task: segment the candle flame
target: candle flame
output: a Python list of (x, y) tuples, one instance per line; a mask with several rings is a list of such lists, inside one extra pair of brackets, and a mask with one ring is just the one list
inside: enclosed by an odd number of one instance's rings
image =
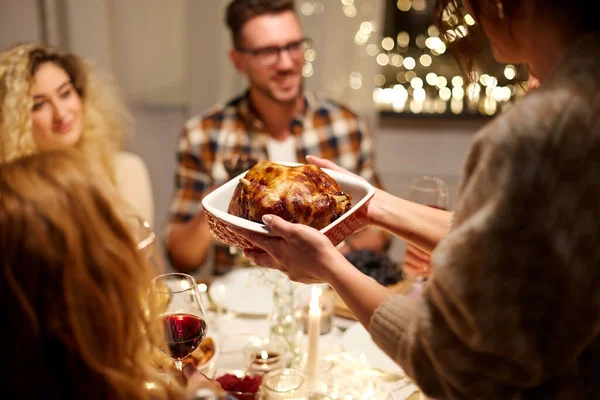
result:
[(267, 352), (263, 350), (260, 354), (260, 358), (263, 360), (267, 360), (268, 358), (268, 354)]

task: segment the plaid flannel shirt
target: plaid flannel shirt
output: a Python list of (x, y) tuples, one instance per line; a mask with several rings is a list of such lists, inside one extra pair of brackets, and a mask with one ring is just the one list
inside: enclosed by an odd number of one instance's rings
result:
[[(177, 154), (178, 163), (175, 182), (175, 190), (165, 234), (169, 233), (173, 223), (188, 222), (200, 210), (203, 197), (213, 188), (227, 182), (230, 178), (224, 166), (224, 162), (243, 155), (259, 161), (268, 159), (267, 144), (269, 137), (249, 100), (249, 91), (225, 104), (206, 113), (188, 120), (179, 139)], [(291, 121), (291, 131), (296, 143), (296, 155), (299, 162), (303, 162), (308, 154), (331, 160), (342, 167), (360, 175), (377, 187), (381, 187), (380, 181), (374, 169), (374, 159), (373, 142), (364, 120), (345, 107), (333, 101), (319, 97), (309, 91), (304, 94), (305, 108)], [(215, 247), (214, 266), (213, 272), (217, 274), (226, 272), (225, 268), (232, 265), (233, 259), (229, 247), (220, 244)]]

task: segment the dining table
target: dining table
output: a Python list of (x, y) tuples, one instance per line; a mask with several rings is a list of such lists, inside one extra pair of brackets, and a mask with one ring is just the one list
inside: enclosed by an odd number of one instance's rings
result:
[[(425, 398), (416, 386), (393, 361), (376, 346), (365, 328), (360, 325), (340, 299), (336, 298), (330, 330), (318, 336), (318, 350), (321, 357), (329, 359), (336, 365), (335, 372), (332, 379), (336, 381), (335, 389), (311, 398), (332, 399), (418, 400)], [(271, 336), (271, 302), (272, 288), (267, 285), (262, 285), (247, 276), (231, 279), (236, 273), (234, 269), (228, 276), (205, 279), (198, 279), (198, 286), (205, 303), (208, 329), (207, 336), (214, 340), (218, 349), (208, 367), (203, 370), (206, 375), (215, 379), (229, 373), (246, 373), (247, 361), (243, 348), (251, 338), (267, 338)], [(299, 334), (297, 348), (306, 355), (308, 344), (308, 337), (305, 331)], [(401, 283), (393, 291), (397, 292), (407, 291), (407, 287)]]

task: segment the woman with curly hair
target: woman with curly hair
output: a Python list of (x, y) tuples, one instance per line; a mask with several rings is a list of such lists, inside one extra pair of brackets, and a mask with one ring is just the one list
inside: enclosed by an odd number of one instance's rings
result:
[(2, 393), (5, 398), (58, 399), (138, 399), (193, 398), (191, 393), (199, 386), (221, 392), (218, 384), (205, 378), (191, 366), (184, 370), (188, 378), (188, 388), (173, 380), (169, 383), (152, 367), (161, 361), (154, 348), (166, 346), (162, 324), (157, 311), (149, 307), (145, 299), (156, 271), (145, 256), (139, 252), (126, 222), (112, 206), (117, 195), (101, 167), (77, 150), (67, 149), (26, 156), (0, 166), (0, 302), (4, 327), (0, 334), (3, 345), (3, 362), (0, 371), (4, 383)]
[[(145, 219), (152, 221), (152, 197), (147, 170), (141, 159), (130, 153), (121, 152), (123, 136), (130, 132), (132, 119), (116, 88), (106, 76), (102, 76), (92, 62), (70, 53), (40, 43), (21, 43), (0, 53), (0, 163), (5, 163), (33, 153), (68, 147), (74, 147), (82, 151), (88, 157), (101, 163), (106, 173), (118, 188), (122, 196), (129, 204), (134, 206)], [(135, 178), (135, 191), (130, 183)]]

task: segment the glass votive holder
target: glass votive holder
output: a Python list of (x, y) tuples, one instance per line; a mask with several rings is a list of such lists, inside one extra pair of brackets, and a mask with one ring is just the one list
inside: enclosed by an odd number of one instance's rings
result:
[(319, 301), (319, 306), (321, 310), (320, 329), (320, 334), (322, 335), (331, 332), (333, 325), (335, 294), (332, 288), (326, 284), (318, 284), (316, 285), (302, 285), (296, 290), (295, 299), (297, 310), (297, 315), (300, 320), (304, 334), (308, 334), (308, 317), (312, 295), (313, 287), (317, 287), (320, 292)]
[(315, 376), (311, 378), (307, 373), (306, 368), (308, 359), (304, 357), (301, 364), (300, 369), (305, 372), (306, 385), (306, 390), (310, 395), (311, 398), (316, 396), (317, 397), (327, 395), (334, 387), (334, 368), (335, 364), (329, 357), (319, 357), (316, 362)]
[(284, 400), (282, 399), (302, 400), (307, 399), (307, 395), (305, 387), (305, 377), (303, 372), (295, 369), (287, 368), (280, 368), (271, 371), (264, 375), (260, 391), (264, 400)]
[(281, 368), (288, 351), (288, 346), (284, 341), (276, 337), (272, 338), (256, 337), (251, 337), (246, 344), (243, 351), (246, 362), (248, 366), (248, 370), (257, 373), (265, 373), (277, 368)]

